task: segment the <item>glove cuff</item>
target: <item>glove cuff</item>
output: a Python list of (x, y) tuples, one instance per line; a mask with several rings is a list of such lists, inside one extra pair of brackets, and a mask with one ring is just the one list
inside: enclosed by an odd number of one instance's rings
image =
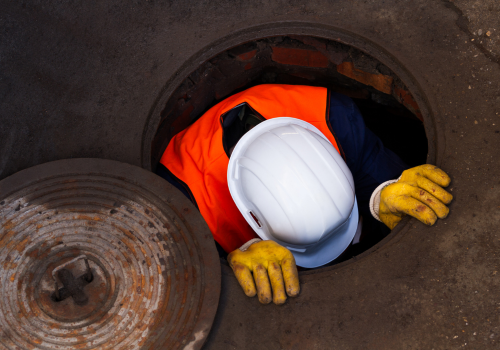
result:
[(377, 187), (372, 194), (369, 203), (370, 212), (375, 219), (381, 222), (379, 215), (380, 199), (380, 195), (382, 190), (389, 185), (398, 181), (401, 177), (401, 175), (399, 178), (395, 180), (391, 180), (384, 182)]
[(263, 240), (259, 239), (261, 238), (255, 238), (248, 241), (239, 248), (239, 250), (243, 252), (247, 250), (252, 244)]

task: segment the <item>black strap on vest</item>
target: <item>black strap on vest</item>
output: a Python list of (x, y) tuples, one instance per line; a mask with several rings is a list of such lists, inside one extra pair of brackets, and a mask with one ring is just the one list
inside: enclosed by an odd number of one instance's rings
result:
[(247, 103), (243, 103), (224, 113), (221, 117), (221, 122), (223, 130), (223, 147), (228, 157), (230, 157), (230, 151), (232, 147), (234, 147), (241, 137), (253, 127), (266, 119), (257, 112)]

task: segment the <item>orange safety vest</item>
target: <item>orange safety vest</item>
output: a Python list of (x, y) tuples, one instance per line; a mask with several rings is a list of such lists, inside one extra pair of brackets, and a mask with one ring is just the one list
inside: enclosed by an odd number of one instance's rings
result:
[(258, 237), (241, 214), (231, 196), (227, 185), (227, 171), (229, 159), (223, 147), (223, 138), (222, 115), (244, 102), (266, 119), (285, 116), (303, 120), (315, 126), (328, 138), (335, 148), (339, 151), (337, 143), (329, 126), (329, 98), (327, 89), (320, 87), (269, 84), (256, 86), (234, 95), (222, 101), (213, 107), (189, 127), (174, 136), (168, 145), (160, 161), (172, 174), (187, 185), (193, 196), (200, 212), (207, 223), (214, 238), (227, 253), (238, 248), (249, 240)]

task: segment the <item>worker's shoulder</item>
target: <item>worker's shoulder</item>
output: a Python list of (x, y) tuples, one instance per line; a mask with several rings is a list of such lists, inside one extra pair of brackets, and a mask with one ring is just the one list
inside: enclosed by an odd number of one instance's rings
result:
[(353, 100), (349, 97), (343, 94), (336, 92), (331, 91), (330, 94), (330, 106), (339, 106), (347, 108), (351, 108), (355, 105), (354, 104)]

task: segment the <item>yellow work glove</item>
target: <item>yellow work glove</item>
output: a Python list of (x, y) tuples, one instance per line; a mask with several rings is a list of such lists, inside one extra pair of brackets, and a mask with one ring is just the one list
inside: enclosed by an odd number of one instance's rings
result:
[(252, 297), (257, 293), (259, 301), (263, 304), (267, 304), (272, 301), (278, 305), (283, 304), (287, 299), (286, 294), (291, 297), (295, 297), (299, 294), (300, 290), (298, 274), (294, 257), (290, 251), (282, 246), (273, 241), (267, 240), (254, 243), (249, 246), (245, 252), (238, 249), (232, 252), (228, 256), (228, 261), (239, 283), (247, 296)]
[(454, 197), (442, 188), (448, 186), (450, 182), (450, 178), (445, 172), (433, 165), (426, 164), (409, 169), (403, 172), (402, 175), (398, 181), (389, 185), (382, 190), (380, 196), (379, 216), (382, 222), (392, 229), (393, 229), (406, 214), (411, 215), (427, 225), (433, 225), (438, 217), (442, 219), (447, 217), (449, 210), (445, 204), (449, 204)]

